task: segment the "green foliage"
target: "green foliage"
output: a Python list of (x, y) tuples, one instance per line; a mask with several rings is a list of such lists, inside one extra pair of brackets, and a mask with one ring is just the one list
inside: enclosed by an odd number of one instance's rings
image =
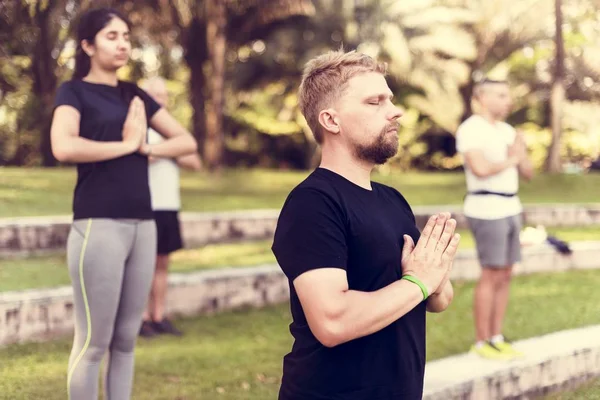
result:
[[(577, 164), (584, 167), (597, 158), (600, 153), (600, 132), (597, 127), (600, 122), (600, 106), (585, 102), (570, 102), (565, 104), (564, 113), (564, 130), (560, 149), (561, 158), (567, 162)], [(547, 152), (547, 148), (551, 141), (551, 128), (544, 128), (534, 123), (525, 123), (519, 127), (524, 130), (531, 160), (535, 167), (539, 169), (543, 167)]]
[[(27, 79), (23, 79), (21, 83), (16, 86), (17, 90), (6, 94), (0, 107), (0, 165), (4, 164), (15, 163), (19, 165), (36, 165), (36, 161), (40, 161), (36, 146), (39, 142), (39, 132), (35, 126), (30, 126), (28, 122), (34, 120), (39, 112), (39, 105), (37, 100), (31, 93), (31, 81)], [(32, 153), (27, 155), (27, 162), (18, 159), (18, 151), (25, 153)]]
[(470, 70), (468, 65), (477, 55), (476, 43), (473, 37), (466, 29), (475, 20), (476, 15), (468, 9), (464, 8), (442, 6), (432, 7), (433, 2), (413, 1), (396, 2), (391, 0), (381, 0), (379, 13), (374, 14), (370, 23), (381, 27), (379, 31), (365, 43), (365, 48), (374, 55), (379, 55), (390, 62), (390, 75), (401, 84), (407, 84), (416, 89), (416, 93), (410, 95), (404, 99), (407, 105), (418, 110), (440, 127), (452, 133), (458, 125), (458, 121), (464, 110), (464, 106), (459, 89), (468, 81)]
[[(466, 108), (472, 78), (482, 73), (508, 78), (514, 90), (515, 110), (509, 121), (514, 125), (538, 125), (531, 133), (535, 165), (540, 165), (545, 156), (550, 118), (548, 102), (554, 53), (552, 38), (553, 0), (547, 0), (402, 0), (366, 0), (359, 3), (365, 6), (357, 11), (353, 0), (314, 0), (315, 11), (308, 21), (292, 18), (266, 28), (254, 23), (250, 41), (233, 34), (227, 54), (227, 76), (225, 82), (225, 141), (228, 155), (225, 159), (229, 165), (289, 165), (300, 168), (308, 166), (315, 146), (311, 134), (298, 110), (296, 93), (304, 63), (315, 55), (343, 44), (348, 49), (357, 48), (389, 62), (389, 82), (400, 103), (408, 109), (400, 139), (402, 148), (392, 165), (405, 169), (416, 166), (449, 169), (459, 166), (460, 160), (447, 148), (437, 148), (434, 141), (423, 139), (430, 136), (453, 134)], [(73, 46), (66, 41), (75, 15), (88, 1), (70, 8), (65, 1), (52, 2), (38, 0), (9, 3), (0, 21), (9, 28), (0, 35), (0, 164), (37, 165), (40, 161), (39, 146), (44, 118), (39, 118), (39, 100), (31, 98), (32, 85), (31, 58), (39, 30), (32, 17), (52, 6), (52, 26), (57, 29), (52, 51), (56, 64), (55, 72), (59, 82), (69, 78)], [(596, 39), (600, 33), (595, 0), (575, 0), (564, 5), (564, 32), (567, 55), (567, 75), (565, 79), (569, 101), (565, 106), (565, 129), (564, 162), (586, 162), (598, 156), (597, 108), (594, 104), (600, 97), (600, 48)], [(190, 73), (182, 59), (184, 31), (198, 11), (193, 1), (178, 1), (158, 14), (147, 1), (133, 2), (117, 2), (135, 18), (134, 41), (138, 50), (130, 65), (120, 71), (120, 76), (136, 81), (159, 71), (168, 72), (171, 97), (169, 111), (185, 126), (191, 130), (193, 111), (189, 103)], [(169, 27), (171, 10), (178, 16), (177, 26)], [(244, 22), (243, 9), (236, 6), (236, 21)], [(259, 19), (254, 8), (252, 18)], [(209, 71), (208, 64), (203, 65), (205, 73)]]
[(296, 113), (298, 101), (296, 93), (286, 93), (286, 85), (282, 82), (274, 82), (262, 88), (246, 93), (239, 93), (238, 96), (232, 95), (230, 103), (228, 107), (228, 114), (232, 119), (241, 124), (260, 132), (271, 135), (282, 135), (301, 134), (302, 129), (296, 120), (297, 115)]
[(189, 102), (189, 97), (187, 81), (189, 80), (189, 72), (186, 68), (182, 68), (179, 65), (179, 68), (174, 68), (174, 74), (173, 79), (166, 80), (169, 97), (168, 109), (175, 119), (188, 129), (192, 129), (191, 123), (193, 110)]

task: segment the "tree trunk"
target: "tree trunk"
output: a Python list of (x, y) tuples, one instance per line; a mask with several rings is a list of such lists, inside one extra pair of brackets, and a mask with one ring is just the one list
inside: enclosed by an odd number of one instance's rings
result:
[(41, 104), (38, 115), (35, 122), (37, 130), (41, 133), (40, 150), (43, 166), (55, 166), (57, 162), (52, 153), (50, 137), (50, 131), (54, 96), (57, 84), (56, 71), (56, 61), (52, 56), (52, 51), (56, 38), (56, 32), (52, 31), (50, 18), (55, 2), (50, 0), (43, 11), (40, 8), (40, 1), (36, 7), (36, 14), (34, 20), (39, 29), (39, 35), (35, 46), (32, 63), (33, 81), (33, 93), (39, 100)]
[(204, 159), (206, 167), (212, 171), (220, 169), (224, 148), (223, 115), (224, 83), (225, 77), (225, 56), (227, 45), (226, 31), (227, 25), (227, 13), (226, 4), (220, 0), (210, 0), (206, 2), (207, 11), (206, 15), (207, 39), (207, 43), (211, 67), (210, 101), (207, 105), (206, 124), (206, 141), (204, 147)]
[(200, 154), (204, 147), (206, 132), (205, 105), (206, 79), (204, 73), (204, 64), (208, 60), (206, 35), (205, 14), (204, 6), (200, 3), (197, 4), (192, 18), (187, 27), (179, 17), (176, 3), (172, 0), (168, 1), (174, 24), (178, 28), (180, 36), (180, 42), (184, 49), (184, 58), (190, 70), (190, 83), (189, 97), (193, 112), (192, 117), (192, 132), (197, 141)]
[(206, 34), (206, 27), (201, 18), (197, 16), (191, 21), (187, 29), (181, 27), (182, 40), (185, 50), (185, 59), (190, 71), (190, 92), (189, 90), (190, 102), (193, 110), (192, 123), (192, 128), (193, 134), (198, 143), (198, 148), (202, 151), (205, 141), (206, 133), (205, 104), (206, 80), (203, 68), (206, 61), (208, 60), (205, 36)]
[(193, 110), (192, 123), (193, 134), (197, 141), (199, 150), (201, 153), (205, 144), (206, 132), (205, 96), (204, 94), (206, 82), (202, 66), (204, 65), (201, 61), (193, 64), (189, 64), (190, 72), (190, 102)]
[(552, 134), (552, 140), (549, 148), (545, 167), (546, 171), (555, 173), (561, 171), (560, 149), (561, 145), (562, 125), (562, 109), (565, 97), (564, 72), (564, 59), (565, 55), (562, 28), (562, 19), (561, 0), (555, 0), (555, 16), (556, 28), (555, 41), (556, 51), (555, 68), (551, 96), (551, 112)]

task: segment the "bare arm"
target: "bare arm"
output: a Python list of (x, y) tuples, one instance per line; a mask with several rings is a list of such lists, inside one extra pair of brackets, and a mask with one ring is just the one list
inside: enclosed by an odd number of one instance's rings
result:
[(317, 339), (326, 347), (332, 347), (376, 332), (389, 325), (407, 313), (424, 300), (423, 296), (418, 286), (406, 280), (399, 280), (375, 292), (363, 292), (349, 289), (345, 270), (334, 268), (323, 268), (306, 272), (295, 279), (293, 283), (301, 303), (311, 330)]
[(167, 158), (176, 158), (184, 155), (193, 153), (197, 151), (197, 143), (191, 134), (174, 118), (162, 107), (155, 113), (150, 121), (150, 126), (167, 139), (161, 143), (150, 145), (144, 144), (141, 150), (142, 154), (150, 155), (154, 157)]
[(527, 156), (526, 154), (525, 157), (519, 162), (518, 167), (519, 172), (522, 177), (527, 180), (531, 180), (533, 178), (534, 174), (534, 170), (531, 162)]
[(518, 130), (515, 139), (519, 159), (518, 168), (519, 173), (523, 178), (527, 180), (531, 180), (534, 174), (534, 170), (531, 162), (528, 156), (526, 142), (522, 131)]
[(503, 171), (508, 168), (516, 166), (518, 162), (518, 157), (511, 155), (505, 161), (493, 163), (487, 160), (481, 150), (471, 150), (465, 153), (465, 162), (470, 170), (479, 178), (483, 178), (495, 175)]
[(448, 308), (451, 303), (453, 299), (454, 293), (452, 283), (448, 280), (444, 285), (441, 291), (433, 294), (427, 298), (427, 306), (426, 308), (428, 312), (437, 313), (443, 312)]
[(201, 160), (198, 154), (196, 153), (178, 157), (176, 160), (179, 166), (188, 170), (197, 171), (201, 169), (202, 165)]
[(135, 152), (140, 145), (133, 140), (125, 141), (102, 142), (87, 139), (79, 136), (80, 112), (72, 106), (63, 105), (56, 108), (54, 112), (51, 128), (51, 142), (53, 155), (59, 162), (84, 163), (98, 162), (116, 158), (130, 154)]

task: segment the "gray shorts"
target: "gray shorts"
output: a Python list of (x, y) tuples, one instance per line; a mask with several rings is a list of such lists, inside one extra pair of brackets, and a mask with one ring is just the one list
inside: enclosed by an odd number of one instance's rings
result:
[(475, 239), (478, 256), (481, 265), (485, 268), (502, 268), (511, 266), (521, 260), (521, 249), (519, 236), (522, 225), (522, 215), (517, 215), (504, 218), (491, 220), (480, 219), (467, 217), (469, 225)]

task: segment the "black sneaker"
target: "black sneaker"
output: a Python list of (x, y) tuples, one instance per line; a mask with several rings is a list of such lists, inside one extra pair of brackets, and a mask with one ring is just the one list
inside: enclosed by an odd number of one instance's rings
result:
[(176, 336), (182, 336), (183, 332), (174, 327), (170, 320), (166, 319), (161, 320), (163, 321), (156, 322), (152, 322), (152, 326), (155, 332), (159, 334), (170, 334)]
[(157, 335), (157, 332), (154, 330), (152, 322), (148, 321), (143, 321), (140, 330), (139, 335), (140, 337), (149, 338), (153, 337)]

